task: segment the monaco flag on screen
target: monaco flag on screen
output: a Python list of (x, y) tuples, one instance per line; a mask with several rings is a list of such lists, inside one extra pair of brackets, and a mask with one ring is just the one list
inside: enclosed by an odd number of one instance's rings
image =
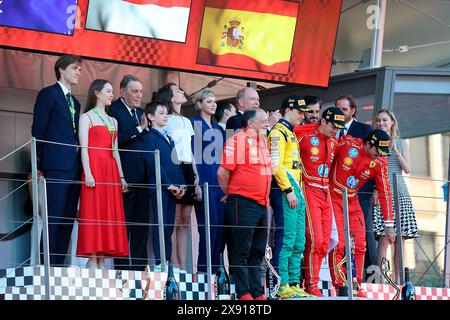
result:
[(46, 32), (73, 35), (75, 14), (76, 10), (77, 0), (48, 0), (44, 1), (40, 0), (0, 0), (0, 25), (3, 26), (34, 30)]
[(280, 0), (236, 1), (216, 0), (206, 0), (200, 41), (197, 58), (197, 63), (202, 64), (227, 67), (273, 73), (284, 74), (288, 73), (293, 44), (298, 11), (298, 3)]
[(88, 29), (123, 34), (146, 37), (179, 42), (185, 42), (190, 10), (191, 0), (90, 0), (88, 10), (86, 28)]

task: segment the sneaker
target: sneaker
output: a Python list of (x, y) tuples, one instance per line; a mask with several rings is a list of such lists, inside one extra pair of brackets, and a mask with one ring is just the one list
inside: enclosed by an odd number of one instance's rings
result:
[(293, 292), (294, 291), (297, 296), (297, 297), (301, 298), (312, 297), (312, 295), (308, 293), (297, 284), (295, 285), (291, 285), (290, 288)]
[(307, 286), (305, 291), (310, 294), (316, 297), (324, 297), (324, 296), (319, 288), (316, 284), (312, 284)]
[(360, 298), (368, 298), (367, 293), (364, 289), (360, 288), (359, 289), (357, 292), (356, 296)]
[(155, 272), (161, 272), (162, 268), (162, 265), (160, 264), (156, 265), (154, 265), (153, 270)]
[(291, 289), (291, 287), (287, 284), (280, 286), (280, 287), (277, 293), (278, 296), (282, 299), (296, 298), (298, 297), (295, 291)]
[(250, 293), (247, 293), (245, 294), (238, 299), (239, 300), (254, 300)]
[(261, 296), (254, 298), (254, 300), (268, 300), (266, 296), (265, 295), (261, 295)]

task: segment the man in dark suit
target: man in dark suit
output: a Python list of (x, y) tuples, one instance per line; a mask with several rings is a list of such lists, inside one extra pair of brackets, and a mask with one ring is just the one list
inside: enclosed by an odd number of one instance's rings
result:
[[(127, 224), (127, 232), (130, 250), (130, 259), (114, 259), (115, 268), (129, 270), (144, 270), (148, 262), (147, 243), (150, 219), (150, 215), (148, 203), (149, 199), (146, 187), (139, 184), (147, 184), (147, 171), (145, 157), (145, 153), (126, 151), (119, 151), (125, 180), (129, 185), (129, 192), (123, 194), (125, 217)], [(120, 84), (120, 89), (121, 97), (112, 103), (110, 109), (110, 115), (114, 117), (118, 122), (118, 139), (119, 149), (136, 150), (141, 151), (145, 151), (144, 137), (148, 132), (148, 123), (146, 119), (143, 115), (144, 111), (140, 106), (142, 97), (142, 85), (140, 81), (137, 77), (130, 75), (125, 75)]]
[[(81, 167), (79, 148), (43, 142), (37, 142), (38, 171), (47, 179), (47, 201), (49, 220), (48, 232), (49, 236), (50, 262), (52, 266), (63, 266), (67, 252), (78, 204), (80, 189), (80, 185), (75, 183), (68, 183), (63, 181), (80, 181)], [(77, 85), (81, 74), (81, 58), (77, 56), (65, 55), (57, 60), (54, 67), (57, 83), (51, 86), (42, 89), (39, 93), (35, 102), (32, 129), (32, 135), (36, 139), (73, 145), (78, 145), (78, 127), (80, 112), (80, 103), (71, 93), (72, 86)], [(43, 256), (41, 256), (41, 264), (43, 261)]]
[[(366, 243), (365, 264), (364, 269), (367, 276), (367, 268), (372, 265), (377, 265), (377, 250), (376, 252), (377, 244), (375, 238), (373, 226), (372, 205), (372, 198), (374, 186), (374, 180), (369, 180), (362, 186), (358, 192), (359, 203), (364, 214), (366, 233)], [(350, 95), (346, 95), (344, 96), (339, 96), (335, 101), (335, 106), (342, 110), (345, 116), (345, 128), (339, 132), (339, 136), (347, 134), (354, 137), (365, 139), (372, 130), (372, 126), (356, 121), (357, 111), (357, 106), (354, 98)]]
[(246, 87), (239, 90), (236, 95), (236, 100), (237, 112), (235, 116), (230, 117), (226, 123), (226, 129), (238, 130), (242, 128), (242, 116), (244, 112), (257, 109), (260, 107), (260, 101), (259, 96), (256, 90), (250, 87)]

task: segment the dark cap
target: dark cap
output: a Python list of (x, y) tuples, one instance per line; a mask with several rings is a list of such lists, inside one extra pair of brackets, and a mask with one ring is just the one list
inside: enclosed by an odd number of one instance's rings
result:
[(379, 154), (383, 156), (387, 156), (390, 155), (390, 151), (389, 147), (390, 143), (390, 137), (385, 131), (378, 129), (374, 129), (376, 130), (371, 131), (365, 140), (366, 141), (370, 143), (371, 145), (376, 147)]
[(330, 122), (334, 124), (337, 128), (341, 129), (345, 127), (345, 116), (344, 114), (339, 108), (335, 107), (329, 107), (323, 112), (322, 117), (324, 119), (328, 122)]
[(281, 107), (284, 108), (290, 108), (297, 109), (303, 112), (307, 112), (311, 110), (306, 107), (306, 103), (303, 97), (298, 95), (293, 95), (286, 97), (283, 101)]

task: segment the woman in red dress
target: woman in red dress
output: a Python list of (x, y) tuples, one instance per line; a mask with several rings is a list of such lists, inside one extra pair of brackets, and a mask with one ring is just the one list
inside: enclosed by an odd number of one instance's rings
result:
[(81, 147), (81, 155), (83, 170), (82, 179), (84, 183), (81, 188), (79, 216), (79, 228), (77, 250), (77, 255), (89, 258), (87, 268), (104, 268), (104, 257), (127, 257), (129, 253), (122, 198), (121, 192), (127, 192), (127, 184), (124, 179), (119, 155), (117, 148), (117, 121), (105, 113), (106, 106), (111, 104), (113, 97), (113, 87), (107, 80), (98, 79), (93, 81), (89, 89), (86, 110), (80, 118), (79, 127), (79, 138)]

